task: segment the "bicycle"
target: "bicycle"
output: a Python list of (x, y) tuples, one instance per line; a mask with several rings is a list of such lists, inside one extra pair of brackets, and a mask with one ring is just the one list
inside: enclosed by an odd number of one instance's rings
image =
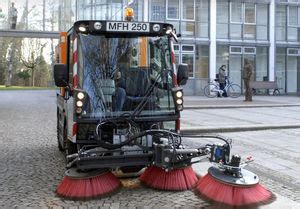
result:
[[(213, 98), (217, 96), (218, 94), (222, 96), (222, 94), (225, 92), (219, 88), (219, 83), (215, 81), (217, 80), (216, 78), (214, 81), (210, 81), (209, 84), (204, 87), (204, 95), (210, 98)], [(225, 81), (226, 83), (224, 89), (229, 97), (236, 98), (240, 96), (241, 94), (241, 86), (237, 84), (235, 84), (229, 81), (228, 77)]]

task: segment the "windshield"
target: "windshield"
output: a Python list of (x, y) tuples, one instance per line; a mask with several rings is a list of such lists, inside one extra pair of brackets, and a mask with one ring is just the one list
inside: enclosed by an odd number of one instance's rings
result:
[(87, 93), (88, 98), (85, 102), (82, 116), (93, 117), (108, 117), (128, 115), (140, 116), (163, 115), (175, 114), (175, 109), (171, 91), (172, 85), (172, 69), (168, 37), (110, 37), (80, 34), (78, 45), (78, 65), (79, 87)]

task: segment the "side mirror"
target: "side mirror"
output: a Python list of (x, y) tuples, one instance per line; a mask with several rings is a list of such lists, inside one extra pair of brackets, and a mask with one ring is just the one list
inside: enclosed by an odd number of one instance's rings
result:
[(58, 87), (64, 87), (68, 86), (68, 82), (69, 78), (68, 72), (67, 65), (63, 64), (55, 64), (54, 67), (54, 77), (55, 85)]
[(186, 85), (188, 78), (188, 64), (183, 63), (179, 65), (177, 75), (177, 81), (178, 85)]

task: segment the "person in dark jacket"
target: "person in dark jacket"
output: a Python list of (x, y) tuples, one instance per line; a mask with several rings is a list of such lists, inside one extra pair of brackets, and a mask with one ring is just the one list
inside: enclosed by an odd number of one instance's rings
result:
[(246, 59), (245, 60), (243, 72), (243, 77), (245, 88), (245, 101), (252, 101), (252, 91), (250, 87), (250, 80), (253, 73), (253, 67), (251, 63)]
[(221, 95), (218, 94), (219, 98), (220, 97), (222, 96), (227, 97), (227, 93), (225, 89), (224, 89), (226, 85), (226, 65), (222, 65), (219, 69), (218, 79), (220, 90), (224, 91), (223, 92), (223, 94)]

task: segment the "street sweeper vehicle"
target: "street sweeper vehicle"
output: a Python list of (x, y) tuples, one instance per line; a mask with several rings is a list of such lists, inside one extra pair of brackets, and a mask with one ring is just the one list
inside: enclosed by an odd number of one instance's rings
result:
[[(54, 67), (54, 74), (55, 84), (62, 89), (57, 95), (57, 125), (58, 145), (60, 150), (64, 150), (66, 154), (67, 170), (64, 178), (55, 192), (61, 197), (82, 199), (104, 195), (112, 192), (121, 186), (119, 179), (114, 175), (114, 171), (119, 170), (124, 173), (144, 171), (139, 178), (146, 185), (153, 188), (163, 190), (185, 190), (193, 188), (205, 197), (225, 204), (237, 206), (260, 203), (271, 198), (271, 193), (260, 185), (258, 177), (251, 172), (243, 169), (245, 163), (239, 155), (230, 155), (231, 141), (221, 136), (197, 135), (181, 136), (180, 131), (180, 113), (183, 109), (183, 90), (181, 86), (186, 84), (188, 77), (188, 65), (182, 64), (176, 67), (173, 42), (178, 40), (175, 30), (171, 24), (163, 23), (124, 21), (85, 21), (77, 21), (67, 33), (62, 33), (59, 49), (63, 58)], [(208, 138), (216, 138), (216, 144), (208, 144), (195, 148), (188, 148), (183, 145), (187, 137)], [(206, 176), (199, 178), (190, 165), (206, 159), (216, 164), (210, 168)]]

